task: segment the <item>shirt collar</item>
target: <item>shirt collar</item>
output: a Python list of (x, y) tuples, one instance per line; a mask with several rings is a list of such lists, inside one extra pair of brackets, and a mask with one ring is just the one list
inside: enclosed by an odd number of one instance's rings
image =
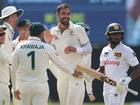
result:
[[(69, 28), (68, 26), (67, 30), (73, 30), (74, 26), (74, 22), (73, 24), (70, 20), (69, 23)], [(56, 25), (56, 30), (59, 31), (60, 31), (59, 24), (61, 23), (58, 23), (57, 27)]]
[[(122, 42), (121, 42), (114, 48), (116, 48), (122, 45)], [(108, 45), (109, 48), (112, 48), (110, 46), (110, 42)]]
[(8, 29), (12, 31), (13, 33), (14, 30), (12, 26), (7, 22), (4, 22), (4, 25), (6, 25)]
[(33, 36), (31, 36), (30, 35), (29, 40), (34, 40), (41, 41), (41, 39), (37, 37)]

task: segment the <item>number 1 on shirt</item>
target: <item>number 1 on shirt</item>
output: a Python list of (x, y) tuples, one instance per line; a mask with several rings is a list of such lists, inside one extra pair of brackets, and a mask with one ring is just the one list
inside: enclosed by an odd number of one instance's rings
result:
[(28, 53), (27, 56), (30, 57), (31, 55), (31, 64), (32, 70), (35, 70), (35, 51), (32, 51)]

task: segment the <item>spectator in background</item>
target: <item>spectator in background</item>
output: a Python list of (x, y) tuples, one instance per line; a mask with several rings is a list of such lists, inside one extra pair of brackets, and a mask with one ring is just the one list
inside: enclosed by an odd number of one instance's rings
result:
[(140, 30), (140, 0), (127, 0), (126, 9), (127, 9), (126, 13), (127, 11), (127, 19), (126, 28), (127, 32), (126, 30), (127, 34), (126, 41), (127, 44), (136, 46), (140, 45), (140, 34), (139, 36)]

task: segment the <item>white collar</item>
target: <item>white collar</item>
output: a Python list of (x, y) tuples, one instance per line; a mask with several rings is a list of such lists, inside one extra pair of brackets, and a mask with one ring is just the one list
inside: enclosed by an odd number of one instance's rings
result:
[(41, 41), (41, 39), (37, 37), (33, 36), (31, 36), (30, 35), (29, 40), (34, 40)]
[[(69, 22), (69, 27), (65, 30), (73, 30), (74, 26), (74, 22), (73, 24), (70, 20)], [(60, 31), (59, 24), (61, 23), (58, 23), (57, 27), (56, 25), (56, 30), (59, 31)]]
[(4, 26), (5, 24), (9, 30), (14, 31), (14, 28), (11, 26), (12, 25), (7, 22), (4, 22)]

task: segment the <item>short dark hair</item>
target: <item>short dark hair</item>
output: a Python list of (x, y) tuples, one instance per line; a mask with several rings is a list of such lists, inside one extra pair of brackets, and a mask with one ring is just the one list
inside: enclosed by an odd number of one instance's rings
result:
[(18, 27), (22, 27), (26, 25), (30, 26), (31, 25), (31, 21), (27, 19), (22, 19), (24, 20), (20, 20), (17, 24)]
[(71, 12), (71, 8), (70, 5), (66, 3), (63, 3), (57, 6), (57, 13), (59, 14), (61, 10), (61, 9), (68, 8), (69, 8)]
[(37, 36), (42, 32), (46, 30), (45, 26), (41, 23), (39, 22), (33, 22), (30, 27), (30, 36)]

